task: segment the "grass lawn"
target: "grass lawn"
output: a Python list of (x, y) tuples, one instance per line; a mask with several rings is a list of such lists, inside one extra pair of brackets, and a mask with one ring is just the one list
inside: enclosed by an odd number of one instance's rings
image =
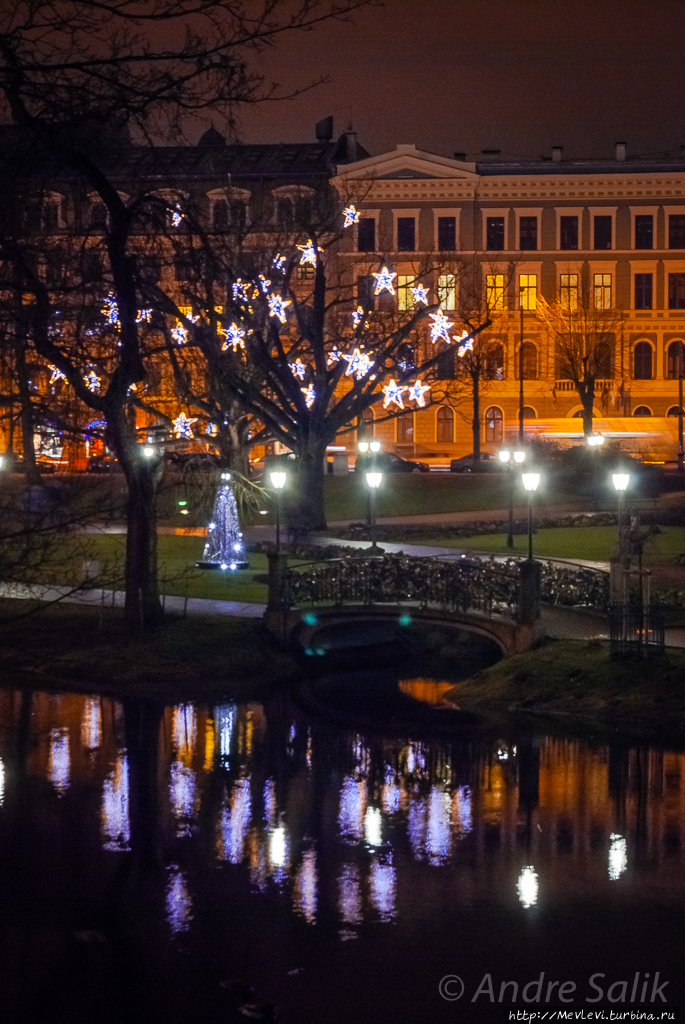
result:
[[(612, 526), (564, 527), (537, 530), (534, 536), (534, 551), (538, 557), (579, 558), (607, 562), (616, 552), (616, 528)], [(528, 535), (515, 535), (513, 551), (506, 546), (506, 534), (488, 534), (462, 538), (435, 538), (424, 540), (413, 537), (407, 543), (469, 549), (500, 554), (527, 555)], [(668, 563), (677, 555), (685, 552), (685, 527), (662, 527), (661, 532), (650, 537), (647, 542), (644, 559), (646, 564)]]

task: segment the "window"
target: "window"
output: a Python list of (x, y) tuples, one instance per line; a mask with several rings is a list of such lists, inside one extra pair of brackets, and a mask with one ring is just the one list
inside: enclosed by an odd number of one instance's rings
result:
[(408, 411), (399, 416), (396, 421), (397, 427), (397, 443), (413, 443), (414, 426), (413, 422), (414, 418), (413, 412)]
[[(522, 348), (519, 352), (519, 360), (522, 360), (522, 375), (524, 380), (532, 380), (537, 379), (538, 375), (537, 362), (537, 346), (531, 342), (524, 342)], [(521, 367), (518, 363), (516, 369), (518, 377)]]
[(452, 409), (447, 407), (440, 407), (437, 412), (436, 429), (436, 438), (437, 442), (453, 442), (454, 436), (454, 413)]
[(307, 228), (311, 225), (313, 214), (313, 206), (312, 199), (308, 197), (299, 197), (296, 202), (296, 221), (299, 228)]
[(442, 274), (438, 276), (437, 289), (438, 302), (443, 310), (456, 310), (456, 275), (452, 274)]
[(652, 365), (653, 359), (653, 353), (652, 346), (646, 341), (639, 341), (634, 348), (634, 358), (633, 377), (637, 380), (649, 380), (653, 379)]
[(368, 439), (373, 437), (374, 429), (374, 416), (371, 408), (366, 408), (358, 419), (357, 438), (360, 440)]
[(62, 253), (58, 250), (55, 249), (47, 251), (45, 258), (46, 270), (45, 278), (48, 288), (59, 288), (63, 282), (64, 264), (63, 265)]
[(486, 410), (485, 417), (485, 442), (494, 444), (501, 443), (503, 438), (503, 415), (501, 409), (497, 407), (491, 407)]
[(298, 280), (313, 280), (315, 277), (315, 268), (310, 264), (306, 264), (304, 265), (298, 265), (297, 270), (297, 276)]
[(198, 255), (193, 256), (189, 254), (181, 254), (175, 258), (175, 276), (177, 281), (182, 282), (190, 282), (198, 280), (200, 275), (199, 260)]
[(677, 340), (670, 343), (667, 350), (667, 375), (668, 379), (678, 379), (681, 375), (685, 376), (685, 345), (681, 340)]
[(612, 274), (596, 273), (593, 275), (594, 297), (594, 308), (597, 310), (607, 310), (611, 308), (612, 304)]
[(533, 216), (521, 216), (519, 220), (519, 248), (523, 251), (528, 251), (537, 250), (538, 246), (537, 237), (538, 233), (537, 222), (537, 217)]
[(456, 346), (441, 343), (441, 349), (438, 360), (435, 367), (435, 379), (440, 380), (450, 380), (455, 378), (456, 372)]
[(159, 258), (153, 255), (138, 253), (135, 258), (135, 265), (136, 275), (139, 285), (143, 286), (148, 285), (154, 285), (159, 282), (161, 275), (161, 267)]
[(357, 248), (359, 252), (374, 252), (376, 248), (375, 233), (375, 219), (361, 217), (357, 226)]
[(96, 229), (104, 229), (107, 227), (108, 213), (105, 203), (101, 201), (93, 201), (90, 206), (90, 227)]
[(653, 249), (653, 215), (635, 215), (635, 249), (640, 249), (649, 250)]
[(413, 310), (415, 305), (411, 289), (414, 286), (415, 280), (414, 276), (398, 275), (397, 280), (397, 308), (401, 311)]
[(531, 311), (536, 310), (537, 290), (537, 275), (533, 274), (521, 274), (519, 277), (519, 304), (521, 309)]
[(536, 419), (536, 411), (532, 407), (528, 406), (524, 406), (522, 411), (524, 420), (527, 419)]
[(633, 417), (650, 417), (652, 414), (651, 410), (646, 406), (642, 405), (635, 408), (633, 412)]
[(504, 247), (504, 217), (486, 217), (486, 249), (489, 251), (503, 251)]
[(607, 250), (612, 248), (612, 216), (594, 216), (594, 229), (593, 248), (596, 250)]
[(358, 305), (362, 306), (367, 311), (373, 310), (375, 306), (375, 294), (374, 296), (375, 281), (373, 277), (369, 275), (366, 275), (357, 277), (357, 299)]
[(456, 251), (456, 217), (438, 217), (438, 251)]
[(403, 342), (398, 346), (397, 353), (397, 364), (401, 370), (406, 371), (411, 370), (416, 368), (417, 360), (415, 345), (410, 342)]
[(277, 220), (277, 225), (280, 230), (287, 231), (291, 231), (294, 226), (294, 214), (293, 201), (288, 198), (278, 199), (276, 208)]
[(239, 232), (244, 231), (247, 218), (247, 210), (246, 203), (241, 200), (232, 200), (229, 205), (230, 223), (232, 229)]
[(416, 242), (415, 217), (397, 217), (397, 251), (414, 252), (416, 248)]
[(650, 273), (635, 273), (635, 309), (653, 309), (653, 275)]
[(571, 312), (575, 312), (578, 307), (578, 274), (560, 274), (560, 302), (563, 308)]
[(489, 311), (504, 310), (504, 274), (492, 274), (486, 276), (486, 301)]
[(504, 347), (500, 344), (495, 344), (488, 348), (486, 355), (485, 375), (486, 379), (495, 380), (500, 380), (504, 379)]
[(227, 231), (229, 224), (229, 209), (227, 200), (223, 199), (212, 202), (212, 226), (214, 231)]
[(45, 201), (42, 207), (42, 227), (45, 232), (50, 232), (59, 230), (61, 223), (61, 202), (57, 201)]
[(680, 415), (680, 406), (673, 406), (668, 409), (667, 413), (667, 417), (676, 417)]
[(685, 273), (672, 273), (668, 275), (668, 309), (685, 309)]
[(578, 250), (578, 216), (560, 216), (560, 249), (565, 250)]
[(669, 215), (669, 249), (685, 249), (685, 215)]

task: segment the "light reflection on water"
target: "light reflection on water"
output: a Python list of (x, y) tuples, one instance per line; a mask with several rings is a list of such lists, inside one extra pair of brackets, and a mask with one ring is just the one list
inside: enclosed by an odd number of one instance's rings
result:
[(104, 849), (111, 851), (125, 851), (130, 849), (129, 790), (128, 762), (125, 754), (120, 753), (117, 757), (116, 763), (114, 768), (104, 781), (102, 807), (102, 832)]

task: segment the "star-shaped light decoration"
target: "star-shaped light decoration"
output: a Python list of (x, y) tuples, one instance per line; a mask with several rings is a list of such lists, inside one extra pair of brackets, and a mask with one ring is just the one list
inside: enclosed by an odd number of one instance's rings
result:
[(311, 383), (308, 387), (300, 389), (305, 397), (305, 403), (307, 408), (311, 408), (314, 403), (316, 396), (314, 388)]
[(269, 315), (272, 317), (278, 318), (281, 323), (285, 323), (287, 318), (286, 307), (291, 304), (291, 300), (285, 300), (279, 295), (268, 295)]
[[(472, 337), (469, 337), (468, 331), (465, 331), (459, 338), (455, 338), (454, 341), (459, 344), (457, 351), (457, 356), (460, 358), (464, 356), (467, 351), (473, 350), (474, 341)], [(458, 343), (462, 342), (462, 344)]]
[(235, 353), (239, 348), (244, 349), (245, 345), (244, 340), (246, 332), (233, 321), (225, 331), (219, 329), (224, 336), (225, 340), (222, 344), (222, 351), (226, 351), (231, 346)]
[(83, 378), (86, 385), (89, 390), (94, 393), (98, 393), (100, 390), (100, 378), (94, 370), (90, 370)]
[(306, 374), (307, 367), (306, 366), (299, 357), (294, 362), (289, 365), (294, 376), (301, 380), (303, 380)]
[(410, 289), (413, 297), (414, 303), (418, 305), (421, 304), (428, 305), (429, 299), (429, 292), (428, 288), (421, 284), (417, 284)]
[(433, 343), (442, 338), (448, 342), (452, 341), (451, 340), (449, 333), (451, 324), (440, 308), (437, 312), (429, 315), (433, 322), (430, 328), (430, 336)]
[[(356, 311), (352, 312), (352, 320), (354, 328), (357, 328), (362, 321), (364, 317), (364, 310), (362, 306), (358, 306)], [(362, 325), (366, 327), (366, 324)]]
[(232, 284), (232, 293), (234, 301), (243, 303), (247, 303), (250, 297), (249, 292), (251, 285), (249, 282), (245, 282), (239, 278)]
[(267, 294), (272, 282), (268, 279), (261, 273), (259, 276), (259, 286), (263, 294)]
[(339, 362), (343, 355), (335, 346), (327, 355), (327, 367), (329, 368)]
[(183, 219), (184, 215), (180, 208), (176, 205), (171, 212), (171, 218), (173, 227), (178, 227)]
[(384, 394), (383, 407), (386, 408), (391, 404), (397, 405), (400, 409), (404, 409), (404, 404), (402, 394), (407, 389), (406, 386), (397, 384), (393, 378), (382, 389)]
[(150, 323), (152, 316), (152, 309), (142, 309), (137, 311), (136, 323), (146, 322)]
[(196, 422), (197, 418), (188, 418), (185, 413), (181, 412), (177, 418), (173, 422), (173, 429), (177, 438), (193, 438), (192, 424)]
[(101, 311), (105, 317), (106, 323), (113, 326), (119, 326), (118, 304), (113, 294), (109, 294), (104, 300), (104, 304)]
[(360, 380), (367, 376), (374, 363), (368, 354), (359, 348), (355, 348), (352, 354), (346, 354), (342, 357), (347, 361), (348, 366), (345, 372), (346, 376), (355, 375), (356, 379)]
[(184, 325), (179, 320), (171, 332), (171, 336), (177, 345), (182, 346), (188, 341), (188, 332)]
[(343, 227), (348, 227), (359, 222), (360, 214), (352, 203), (343, 210), (344, 223)]
[[(304, 246), (298, 245), (297, 248), (302, 254), (300, 261), (300, 265), (309, 264), (316, 268), (317, 258), (317, 250), (312, 240), (310, 238)], [(319, 251), (323, 251), (320, 248)]]
[(279, 272), (283, 270), (287, 261), (286, 255), (276, 254), (272, 261), (272, 266)]
[(383, 266), (378, 273), (374, 272), (372, 276), (377, 279), (373, 294), (378, 295), (383, 291), (387, 291), (394, 295), (395, 291), (393, 284), (394, 278), (397, 276), (395, 272), (390, 272), (387, 266)]
[(49, 363), (48, 367), (51, 371), (50, 385), (55, 383), (61, 379), (66, 381), (66, 376), (56, 367)]
[(418, 380), (409, 385), (409, 399), (416, 402), (419, 407), (424, 407), (426, 403), (425, 396), (426, 392), (430, 392), (430, 386), (424, 385), (422, 381)]

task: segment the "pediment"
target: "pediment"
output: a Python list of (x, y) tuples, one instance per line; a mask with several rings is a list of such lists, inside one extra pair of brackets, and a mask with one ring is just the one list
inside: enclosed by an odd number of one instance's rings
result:
[(435, 178), (436, 176), (418, 170), (414, 168), (404, 167), (399, 170), (382, 175), (379, 176), (379, 180), (398, 179), (424, 179)]
[(394, 151), (367, 158), (351, 164), (340, 165), (336, 181), (342, 182), (358, 179), (373, 180), (430, 179), (451, 180), (461, 180), (464, 184), (478, 181), (475, 163), (463, 162), (418, 150), (414, 145), (398, 145)]

